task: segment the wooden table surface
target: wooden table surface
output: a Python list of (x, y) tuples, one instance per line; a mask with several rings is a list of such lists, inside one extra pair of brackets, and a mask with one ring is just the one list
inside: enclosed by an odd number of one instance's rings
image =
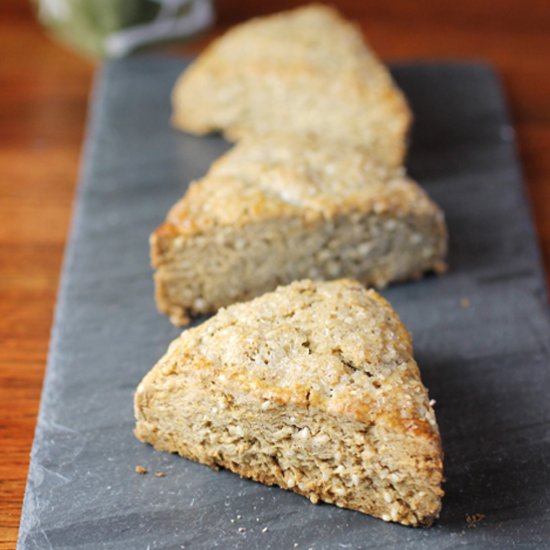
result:
[[(38, 408), (62, 257), (70, 219), (90, 87), (95, 64), (50, 40), (33, 19), (31, 7), (23, 0), (2, 0), (0, 8), (0, 412), (0, 433), (2, 448), (0, 455), (0, 550), (15, 546), (31, 446)], [(333, 2), (349, 17), (359, 21), (375, 50), (386, 60), (426, 59), (485, 59), (494, 64), (504, 81), (519, 144), (519, 149), (547, 272), (550, 268), (550, 4), (549, 0), (465, 0), (461, 2), (438, 0), (412, 2), (405, 0), (337, 0)], [(197, 52), (214, 36), (228, 26), (249, 17), (296, 5), (301, 2), (263, 0), (218, 0), (219, 19), (215, 29), (176, 50), (187, 52)]]

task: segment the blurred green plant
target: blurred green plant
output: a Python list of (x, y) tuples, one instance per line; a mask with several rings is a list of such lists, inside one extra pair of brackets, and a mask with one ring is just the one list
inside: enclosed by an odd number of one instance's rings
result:
[(214, 20), (213, 0), (35, 0), (39, 20), (53, 35), (76, 50), (95, 57), (121, 57), (140, 47), (159, 41), (170, 40), (190, 36), (209, 26)]

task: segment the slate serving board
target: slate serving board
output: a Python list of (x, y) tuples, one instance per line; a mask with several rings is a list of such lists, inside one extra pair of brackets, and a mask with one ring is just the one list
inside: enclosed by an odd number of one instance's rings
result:
[[(550, 443), (549, 438), (550, 326), (543, 277), (510, 127), (497, 80), (489, 67), (476, 64), (415, 64), (394, 66), (394, 75), (410, 99), (416, 118), (408, 167), (445, 211), (450, 229), (450, 271), (446, 276), (395, 286), (384, 291), (414, 335), (417, 359), (436, 406), (446, 454), (446, 495), (440, 520), (430, 529), (407, 528), (327, 505), (312, 506), (305, 498), (207, 468), (172, 455), (158, 453), (133, 438), (133, 389), (179, 331), (155, 311), (148, 255), (148, 234), (162, 220), (168, 208), (228, 145), (219, 137), (195, 138), (169, 128), (169, 91), (185, 62), (168, 57), (137, 57), (105, 65), (96, 83), (73, 226), (66, 255), (46, 377), (21, 522), (19, 548), (138, 549), (219, 548), (438, 548), (540, 548), (550, 543)], [(486, 514), (474, 528), (467, 525), (465, 514)], [(135, 465), (147, 467), (151, 473), (138, 476)], [(151, 475), (158, 470), (167, 473), (163, 479)], [(465, 297), (471, 307), (460, 306)]]

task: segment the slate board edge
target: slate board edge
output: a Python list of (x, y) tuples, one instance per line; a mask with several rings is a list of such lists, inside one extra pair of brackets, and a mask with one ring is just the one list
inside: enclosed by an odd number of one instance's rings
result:
[(539, 293), (544, 306), (544, 312), (550, 322), (550, 309), (548, 305), (550, 297), (540, 241), (535, 225), (533, 211), (528, 195), (519, 150), (516, 131), (514, 126), (505, 86), (502, 77), (488, 61), (481, 59), (468, 60), (468, 61), (444, 58), (431, 61), (413, 58), (405, 61), (390, 62), (390, 68), (405, 70), (409, 68), (414, 69), (425, 67), (449, 67), (470, 69), (476, 68), (491, 75), (496, 96), (499, 100), (499, 108), (510, 129), (513, 133), (512, 138), (508, 143), (508, 153), (513, 160), (515, 171), (516, 180), (519, 184), (519, 196), (521, 201), (517, 209), (522, 209), (529, 238), (528, 245), (533, 256), (533, 266), (536, 271), (536, 276), (539, 280)]
[[(55, 306), (47, 358), (37, 419), (30, 456), (27, 480), (21, 512), (20, 526), (18, 535), (17, 548), (23, 548), (24, 538), (34, 529), (41, 528), (29, 519), (34, 517), (29, 513), (33, 507), (32, 496), (33, 474), (33, 456), (42, 436), (42, 428), (44, 424), (45, 412), (49, 400), (53, 398), (51, 385), (56, 374), (52, 367), (55, 361), (55, 357), (59, 339), (59, 327), (66, 310), (66, 280), (69, 271), (68, 267), (75, 256), (75, 251), (84, 208), (82, 197), (86, 188), (92, 185), (92, 179), (90, 175), (97, 146), (96, 137), (99, 133), (101, 112), (104, 107), (104, 103), (99, 101), (109, 84), (106, 74), (117, 61), (105, 63), (101, 66), (94, 77), (88, 104), (88, 111), (85, 124), (86, 132), (80, 157), (80, 167), (73, 201), (71, 221), (69, 225), (67, 241), (62, 260), (57, 296), (57, 302)], [(49, 544), (46, 535), (44, 534), (46, 544)]]
[(486, 62), (480, 62), (479, 65), (485, 68), (486, 71), (490, 72), (495, 83), (500, 99), (500, 107), (503, 112), (503, 115), (513, 133), (512, 138), (508, 144), (508, 152), (512, 159), (515, 167), (516, 175), (516, 179), (519, 183), (520, 191), (519, 196), (522, 203), (517, 206), (523, 210), (525, 221), (529, 236), (529, 244), (533, 258), (533, 265), (537, 272), (537, 276), (540, 281), (538, 292), (540, 298), (543, 303), (543, 309), (549, 322), (550, 322), (549, 293), (547, 282), (546, 272), (544, 266), (541, 246), (538, 234), (535, 226), (533, 210), (529, 200), (522, 164), (519, 152), (519, 146), (517, 138), (517, 133), (514, 125), (505, 85), (501, 76), (492, 65)]

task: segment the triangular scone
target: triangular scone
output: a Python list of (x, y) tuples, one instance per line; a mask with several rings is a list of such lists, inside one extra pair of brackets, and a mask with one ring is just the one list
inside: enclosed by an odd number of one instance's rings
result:
[(391, 281), (417, 277), (427, 270), (441, 268), (446, 249), (446, 232), (442, 213), (419, 187), (400, 171), (377, 165), (363, 149), (333, 146), (318, 140), (274, 136), (242, 141), (212, 166), (205, 178), (192, 184), (184, 198), (172, 208), (166, 222), (151, 236), (152, 263), (157, 270), (155, 275), (157, 305), (176, 323), (184, 324), (190, 315), (212, 312), (223, 306), (259, 295), (276, 287), (302, 278), (325, 279), (351, 277), (369, 285), (382, 286)]
[(169, 346), (168, 352), (142, 381), (135, 396), (136, 436), (159, 450), (173, 452), (215, 468), (219, 466), (268, 485), (275, 484), (308, 497), (314, 503), (320, 500), (407, 525), (430, 525), (439, 512), (442, 494), (442, 451), (435, 416), (412, 355), (411, 337), (389, 304), (376, 291), (366, 290), (354, 280), (315, 283), (304, 279), (251, 301), (228, 307), (198, 327), (187, 330)]
[(270, 133), (287, 133), (293, 135), (317, 135), (326, 139), (369, 148), (378, 159), (392, 166), (401, 165), (406, 149), (406, 139), (411, 117), (406, 101), (386, 69), (364, 42), (359, 29), (345, 20), (333, 9), (320, 5), (311, 5), (297, 9), (251, 20), (232, 29), (213, 43), (179, 79), (173, 91), (173, 124), (180, 129), (199, 134), (220, 130), (232, 141), (248, 136)]

